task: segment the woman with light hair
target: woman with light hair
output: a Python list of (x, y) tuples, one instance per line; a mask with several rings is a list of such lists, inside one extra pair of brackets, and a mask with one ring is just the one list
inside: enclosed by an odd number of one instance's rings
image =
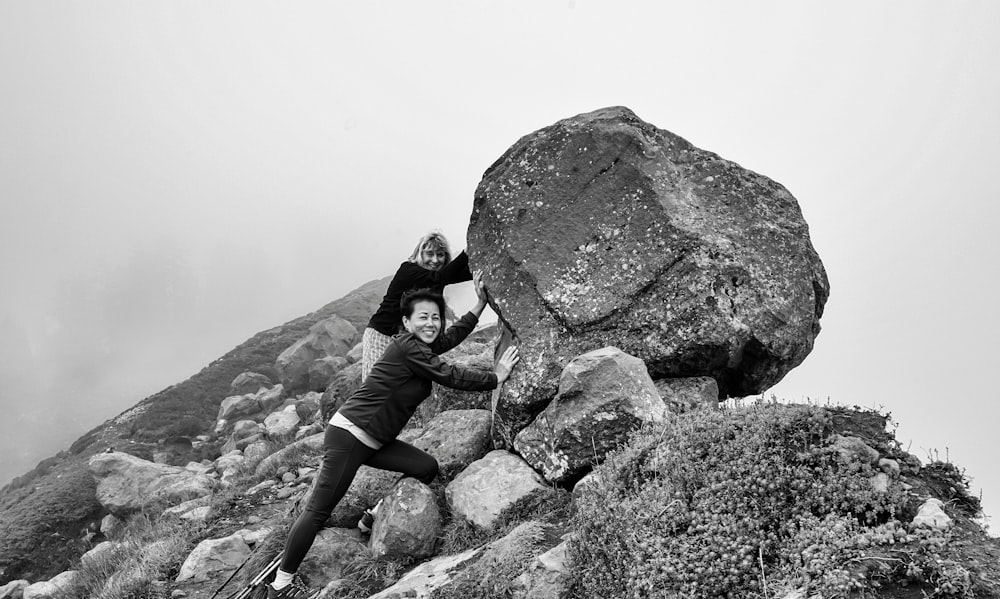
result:
[(376, 362), (381, 358), (392, 337), (400, 331), (401, 316), (400, 302), (404, 293), (417, 289), (428, 289), (441, 294), (445, 285), (472, 280), (467, 254), (463, 251), (452, 259), (448, 241), (439, 231), (432, 231), (420, 239), (409, 259), (400, 265), (391, 281), (378, 309), (371, 318), (363, 335), (363, 347), (361, 381), (365, 380)]

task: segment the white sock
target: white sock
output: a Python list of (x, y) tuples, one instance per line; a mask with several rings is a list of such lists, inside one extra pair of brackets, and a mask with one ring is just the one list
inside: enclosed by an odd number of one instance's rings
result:
[(290, 584), (295, 573), (288, 573), (279, 568), (276, 571), (275, 578), (271, 585), (275, 590), (279, 590)]

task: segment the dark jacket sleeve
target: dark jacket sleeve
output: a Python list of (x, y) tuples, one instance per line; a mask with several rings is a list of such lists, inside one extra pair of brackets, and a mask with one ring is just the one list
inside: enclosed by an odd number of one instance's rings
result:
[(469, 269), (468, 256), (464, 250), (440, 270), (434, 271), (426, 269), (414, 263), (404, 263), (396, 275), (405, 277), (405, 285), (408, 290), (424, 287), (440, 286), (472, 280), (472, 275)]
[(407, 364), (415, 376), (427, 379), (450, 388), (468, 391), (490, 390), (497, 387), (498, 381), (495, 373), (457, 367), (441, 359), (428, 345), (410, 337), (404, 346)]
[(471, 312), (468, 312), (461, 318), (450, 326), (445, 332), (438, 336), (430, 345), (432, 352), (436, 354), (441, 354), (446, 352), (458, 345), (473, 331), (478, 321), (478, 317)]

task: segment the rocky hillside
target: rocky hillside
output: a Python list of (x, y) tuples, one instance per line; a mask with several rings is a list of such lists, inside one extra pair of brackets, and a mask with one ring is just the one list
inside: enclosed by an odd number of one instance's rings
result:
[[(249, 370), (262, 373), (266, 380), (277, 379), (276, 362), (278, 356), (317, 323), (336, 315), (352, 324), (356, 331), (361, 331), (380, 300), (389, 278), (372, 281), (312, 313), (255, 335), (189, 378), (141, 401), (134, 407), (82, 436), (69, 449), (41, 462), (34, 470), (16, 478), (0, 492), (0, 580), (15, 578), (41, 578), (69, 567), (79, 556), (81, 547), (75, 540), (103, 509), (94, 497), (95, 484), (86, 464), (92, 454), (114, 448), (150, 460), (166, 449), (165, 441), (172, 438), (188, 438), (210, 431), (222, 401), (231, 393), (230, 386), (236, 376)], [(208, 444), (188, 448), (187, 457), (201, 459), (218, 457), (218, 447)]]
[[(476, 195), (468, 242), (474, 268), (485, 271), (500, 325), (478, 331), (444, 358), (470, 368), (491, 369), (495, 353), (513, 342), (523, 358), (506, 387), (492, 395), (436, 388), (400, 437), (436, 457), (441, 475), (430, 485), (364, 467), (311, 550), (300, 571), (321, 598), (477, 597), (518, 598), (755, 597), (1000, 597), (1000, 546), (974, 523), (980, 507), (955, 464), (922, 462), (898, 446), (883, 415), (853, 408), (783, 404), (758, 395), (803, 360), (814, 344), (830, 286), (795, 199), (780, 185), (654, 127), (620, 106), (573, 117), (522, 138), (487, 171)], [(3, 490), (0, 505), (0, 598), (262, 597), (261, 583), (315, 479), (326, 420), (359, 385), (359, 333), (388, 281), (370, 283), (312, 314), (255, 336), (193, 377), (137, 404)], [(364, 510), (382, 501), (370, 534), (355, 527)]]

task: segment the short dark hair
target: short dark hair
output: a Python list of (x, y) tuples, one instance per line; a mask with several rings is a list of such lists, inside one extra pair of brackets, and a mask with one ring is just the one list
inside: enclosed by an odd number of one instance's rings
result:
[(408, 319), (412, 316), (414, 309), (414, 304), (421, 301), (429, 301), (435, 303), (439, 309), (439, 315), (443, 320), (445, 316), (445, 301), (443, 295), (427, 288), (423, 288), (404, 293), (401, 298), (400, 305), (402, 315)]

